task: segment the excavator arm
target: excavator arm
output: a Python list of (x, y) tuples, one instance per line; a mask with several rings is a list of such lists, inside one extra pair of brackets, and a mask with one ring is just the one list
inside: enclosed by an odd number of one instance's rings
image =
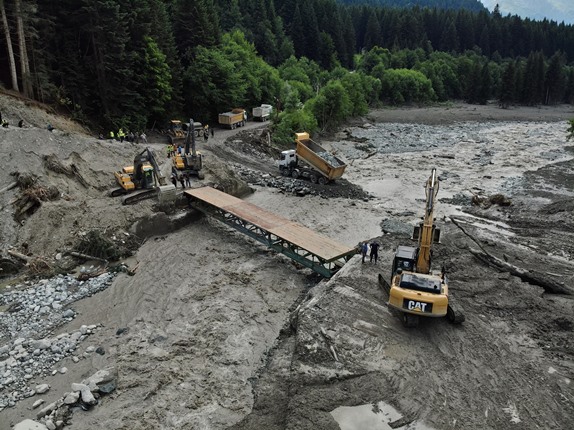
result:
[(190, 154), (190, 148), (191, 150), (191, 154), (194, 158), (197, 154), (196, 152), (195, 131), (195, 127), (193, 119), (190, 119), (190, 120), (185, 141), (185, 145), (184, 150), (185, 150), (184, 155)]
[(416, 265), (416, 272), (426, 274), (430, 273), (431, 267), (431, 248), (434, 237), (434, 206), (439, 187), (439, 181), (436, 172), (436, 168), (433, 168), (430, 176), (425, 185), (426, 201), (425, 214), (419, 236), (419, 244), (418, 255)]

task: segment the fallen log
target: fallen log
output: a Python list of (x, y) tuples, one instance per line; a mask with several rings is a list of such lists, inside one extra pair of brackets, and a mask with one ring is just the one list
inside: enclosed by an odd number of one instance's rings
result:
[(9, 249), (8, 248), (7, 253), (27, 263), (31, 262), (34, 259), (21, 253), (11, 249)]
[(512, 265), (490, 254), (469, 248), (470, 252), (482, 261), (503, 271), (505, 271), (513, 275), (530, 284), (542, 287), (547, 293), (558, 294), (572, 295), (572, 291), (560, 283), (553, 280), (549, 277), (548, 273), (535, 272)]
[(2, 193), (6, 191), (10, 190), (16, 187), (18, 184), (17, 182), (13, 182), (7, 186), (1, 189), (0, 188), (0, 193)]
[(73, 251), (69, 250), (65, 250), (64, 253), (75, 257), (87, 260), (93, 260), (102, 262), (106, 264), (107, 265), (108, 264), (108, 260), (93, 256)]
[(522, 280), (530, 284), (542, 287), (548, 293), (556, 294), (573, 295), (572, 291), (561, 283), (557, 282), (550, 278), (551, 274), (532, 271), (511, 264), (489, 253), (480, 243), (477, 239), (466, 231), (455, 218), (451, 216), (450, 218), (455, 225), (468, 237), (479, 246), (480, 251), (469, 247), (469, 251), (480, 260), (489, 265), (518, 277)]

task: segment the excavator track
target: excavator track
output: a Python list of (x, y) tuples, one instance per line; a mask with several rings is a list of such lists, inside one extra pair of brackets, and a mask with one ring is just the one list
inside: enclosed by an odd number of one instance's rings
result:
[(461, 307), (454, 302), (450, 296), (449, 299), (446, 318), (450, 323), (455, 324), (462, 324), (465, 320), (465, 316)]
[(385, 291), (387, 295), (390, 295), (390, 290), (391, 288), (389, 283), (385, 280), (381, 274), (379, 274), (378, 277), (378, 281), (379, 287), (380, 287)]
[(148, 189), (132, 193), (122, 198), (122, 205), (131, 205), (143, 200), (152, 198), (157, 195), (157, 189)]
[(127, 194), (127, 192), (125, 189), (121, 188), (117, 188), (110, 191), (109, 194), (112, 197), (118, 197), (118, 196)]

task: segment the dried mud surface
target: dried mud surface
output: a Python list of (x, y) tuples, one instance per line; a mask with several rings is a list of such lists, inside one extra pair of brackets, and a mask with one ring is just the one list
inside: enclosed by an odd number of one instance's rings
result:
[[(455, 106), (376, 111), (320, 143), (348, 162), (345, 180), (330, 187), (329, 195), (297, 197), (275, 188), (245, 184), (237, 172), (237, 165), (277, 177), (274, 149), (265, 148), (264, 125), (252, 123), (243, 131), (216, 130), (215, 138), (199, 145), (206, 158), (206, 184), (215, 184), (268, 210), (284, 216), (350, 246), (375, 237), (382, 243), (379, 264), (362, 264), (356, 256), (331, 280), (318, 283), (318, 277), (211, 219), (187, 216), (185, 207), (167, 216), (159, 215), (152, 200), (128, 207), (107, 196), (113, 171), (130, 162), (140, 146), (98, 140), (64, 127), (51, 133), (44, 129), (47, 113), (0, 98), (0, 109), (5, 117), (26, 117), (27, 128), (0, 129), (0, 156), (10, 163), (0, 173), (0, 189), (12, 181), (11, 171), (36, 173), (43, 184), (56, 185), (64, 197), (47, 203), (20, 224), (11, 218), (17, 188), (1, 193), (3, 252), (10, 246), (49, 258), (92, 228), (120, 238), (123, 232), (148, 238), (127, 264), (138, 269), (133, 277), (121, 273), (107, 290), (73, 305), (77, 315), (73, 323), (55, 330), (70, 331), (84, 324), (104, 324), (90, 339), (90, 345), (104, 347), (105, 355), (92, 355), (76, 363), (63, 363), (70, 371), (35, 383), (49, 383), (52, 389), (42, 396), (48, 403), (62, 396), (73, 383), (109, 365), (118, 367), (118, 388), (89, 412), (76, 411), (68, 428), (147, 429), (352, 429), (340, 425), (330, 413), (339, 407), (387, 403), (404, 415), (400, 428), (508, 429), (568, 428), (574, 415), (574, 300), (574, 218), (574, 173), (572, 144), (566, 142), (566, 120), (574, 116), (571, 107), (501, 110), (494, 106)], [(399, 317), (386, 308), (384, 292), (376, 285), (379, 272), (388, 277), (394, 247), (409, 243), (410, 230), (422, 214), (424, 202), (423, 184), (434, 166), (442, 182), (436, 213), (443, 239), (434, 249), (434, 262), (446, 265), (453, 295), (465, 310), (466, 322), (455, 327), (442, 320), (426, 320), (416, 330), (403, 328)], [(560, 295), (485, 263), (470, 252), (479, 249), (565, 289)], [(36, 414), (31, 406), (38, 395), (0, 412), (0, 430)], [(45, 169), (41, 156), (55, 154), (64, 165), (74, 164), (89, 186)], [(501, 193), (513, 203), (509, 206), (476, 206), (471, 201)], [(160, 154), (164, 146), (159, 136), (149, 144)], [(345, 191), (351, 185), (364, 191), (358, 198)], [(169, 169), (168, 160), (161, 154), (163, 167)], [(145, 221), (160, 217), (159, 224)]]

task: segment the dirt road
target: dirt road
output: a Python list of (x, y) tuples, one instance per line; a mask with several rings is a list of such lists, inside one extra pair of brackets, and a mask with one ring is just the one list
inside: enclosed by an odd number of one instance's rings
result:
[[(443, 112), (456, 118), (433, 125), (437, 110), (398, 110), (377, 112), (324, 143), (349, 163), (346, 179), (370, 192), (371, 198), (325, 198), (309, 195), (301, 198), (274, 188), (251, 185), (255, 191), (246, 200), (297, 221), (349, 246), (377, 236), (382, 244), (380, 265), (362, 264), (356, 257), (330, 281), (317, 284), (317, 277), (212, 220), (202, 218), (177, 231), (149, 238), (128, 263), (139, 267), (134, 277), (120, 274), (109, 289), (73, 305), (77, 318), (56, 332), (70, 331), (84, 324), (103, 324), (77, 354), (83, 358), (77, 363), (63, 361), (69, 372), (46, 378), (52, 389), (42, 396), (48, 403), (62, 396), (73, 383), (101, 368), (114, 365), (119, 372), (117, 389), (89, 412), (75, 410), (67, 428), (150, 429), (384, 429), (389, 428), (447, 429), (568, 428), (574, 415), (573, 278), (573, 149), (565, 141), (566, 121), (574, 115), (570, 108), (556, 110), (538, 123), (539, 110), (521, 110), (518, 122), (488, 122), (502, 112), (495, 107), (461, 107), (460, 123), (453, 107)], [(408, 234), (423, 212), (423, 184), (433, 166), (438, 168), (441, 185), (436, 215), (443, 233), (433, 257), (436, 263), (447, 265), (452, 292), (465, 309), (467, 321), (458, 328), (440, 320), (429, 320), (416, 330), (407, 330), (386, 307), (384, 294), (377, 285), (378, 273), (388, 275), (394, 246), (409, 243)], [(45, 205), (10, 236), (14, 244), (27, 239), (32, 250), (48, 255), (58, 247), (44, 236), (66, 243), (98, 216), (98, 225), (129, 230), (129, 224), (154, 212), (153, 203), (145, 202), (137, 208), (113, 207), (101, 196), (110, 179), (108, 169), (124, 156), (115, 145), (74, 138), (74, 148), (81, 148), (80, 172), (100, 188), (83, 190), (54, 174), (45, 178), (66, 186), (74, 200)], [(232, 192), (247, 191), (234, 169), (248, 159), (249, 167), (269, 176), (273, 158), (260, 144), (243, 139), (222, 141), (225, 134), (216, 132), (216, 139), (199, 148), (207, 153), (208, 183), (221, 183)], [(34, 415), (31, 405), (39, 396), (34, 396), (0, 412), (0, 429)], [(531, 283), (479, 260), (471, 251), (480, 249), (532, 274)], [(473, 207), (471, 198), (501, 193), (513, 201), (511, 206)], [(48, 154), (58, 147), (63, 161), (71, 151), (59, 141), (40, 150)], [(550, 280), (567, 291), (556, 295), (534, 281)], [(432, 117), (429, 123), (405, 124), (393, 117)], [(18, 166), (24, 166), (32, 148), (21, 152), (10, 149)], [(88, 346), (104, 348), (104, 355), (83, 355)], [(62, 222), (46, 222), (58, 213)], [(465, 232), (450, 220), (452, 215)]]

